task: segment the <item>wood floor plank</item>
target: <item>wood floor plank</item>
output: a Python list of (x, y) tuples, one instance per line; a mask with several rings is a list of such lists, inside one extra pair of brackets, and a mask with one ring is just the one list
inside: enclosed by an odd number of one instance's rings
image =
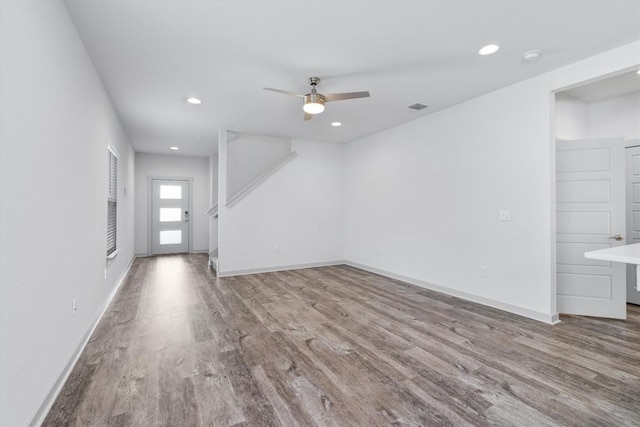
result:
[(43, 423), (43, 426), (53, 426), (73, 424), (78, 417), (78, 413), (84, 402), (86, 393), (96, 369), (98, 365), (92, 364), (78, 363), (67, 380), (63, 389), (58, 396), (55, 403), (55, 410), (50, 411)]
[[(328, 365), (319, 360), (309, 347), (310, 342), (314, 339), (303, 339), (298, 335), (291, 335), (287, 336), (287, 332), (273, 334), (280, 338), (277, 343), (285, 349), (291, 358), (291, 364), (284, 369), (273, 369), (274, 377), (281, 377), (279, 382), (291, 385), (292, 377), (306, 376), (319, 387), (334, 405), (331, 409), (341, 415), (343, 420), (349, 420), (349, 424), (356, 425), (375, 425), (376, 414), (364, 411), (361, 406), (364, 400), (353, 397), (363, 391), (359, 388), (346, 385), (345, 379), (338, 374), (333, 363)], [(335, 358), (339, 356), (329, 351), (325, 355), (330, 358)], [(296, 396), (295, 389), (290, 386), (286, 388)], [(291, 401), (297, 402), (297, 397), (290, 397)], [(269, 365), (265, 365), (265, 369), (270, 368)]]
[(222, 353), (222, 361), (226, 373), (232, 385), (236, 396), (243, 404), (243, 409), (247, 422), (251, 425), (261, 425), (270, 426), (281, 425), (270, 403), (262, 394), (258, 386), (256, 381), (251, 374), (247, 365), (244, 361), (241, 353), (236, 350)]
[(197, 370), (193, 377), (202, 425), (207, 426), (226, 426), (235, 425), (246, 421), (242, 407), (242, 403), (236, 395), (222, 360), (222, 353), (209, 342), (196, 343), (192, 350), (196, 354)]
[(218, 279), (208, 266), (206, 254), (156, 256), (136, 260), (42, 425), (159, 426), (370, 426), (395, 425), (420, 426), (640, 426), (640, 307), (629, 305), (627, 322), (565, 315), (560, 324), (552, 326), (346, 266), (335, 266), (257, 274)]
[(256, 379), (258, 386), (263, 394), (269, 401), (281, 424), (285, 426), (302, 425), (318, 425), (313, 421), (312, 416), (298, 406), (298, 399), (293, 399), (293, 394), (288, 393), (281, 382), (272, 376), (270, 378), (261, 365), (252, 367), (252, 376)]

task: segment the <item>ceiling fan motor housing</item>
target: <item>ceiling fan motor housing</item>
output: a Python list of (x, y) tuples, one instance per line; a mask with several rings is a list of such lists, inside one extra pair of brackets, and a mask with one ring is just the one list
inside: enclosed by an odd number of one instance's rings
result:
[(325, 102), (326, 102), (326, 98), (321, 94), (316, 93), (315, 89), (310, 93), (305, 95), (304, 98), (304, 104), (319, 104), (324, 106)]

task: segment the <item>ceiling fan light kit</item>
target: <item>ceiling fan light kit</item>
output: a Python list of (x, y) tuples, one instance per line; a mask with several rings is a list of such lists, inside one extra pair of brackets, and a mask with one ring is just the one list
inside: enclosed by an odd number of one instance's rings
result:
[(322, 94), (311, 93), (304, 96), (304, 100), (303, 109), (306, 113), (314, 115), (314, 114), (318, 114), (323, 112), (325, 108), (324, 103), (325, 105), (325, 98)]
[(325, 103), (327, 102), (369, 97), (370, 95), (368, 91), (362, 92), (357, 92), (330, 94), (322, 95), (324, 94), (317, 93), (316, 87), (320, 81), (320, 78), (316, 77), (309, 77), (309, 83), (311, 86), (311, 92), (304, 95), (280, 89), (268, 88), (263, 89), (277, 92), (296, 97), (303, 98), (303, 110), (305, 113), (304, 120), (310, 120), (314, 115), (322, 113), (325, 109)]

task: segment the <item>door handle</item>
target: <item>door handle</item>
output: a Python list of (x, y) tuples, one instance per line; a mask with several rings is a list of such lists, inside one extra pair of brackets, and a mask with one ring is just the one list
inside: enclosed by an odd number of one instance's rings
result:
[(185, 211), (185, 217), (184, 222), (189, 222), (189, 212), (187, 211)]
[(620, 234), (616, 234), (618, 235), (610, 236), (609, 239), (613, 239), (617, 241), (620, 241), (624, 239), (624, 236)]

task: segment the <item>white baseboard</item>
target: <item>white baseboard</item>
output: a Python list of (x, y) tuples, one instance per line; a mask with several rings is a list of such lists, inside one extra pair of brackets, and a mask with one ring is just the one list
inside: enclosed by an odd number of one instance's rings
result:
[(310, 263), (269, 267), (250, 269), (226, 271), (218, 271), (218, 277), (229, 277), (243, 275), (273, 272), (308, 268), (332, 266), (337, 265), (345, 264), (345, 261), (341, 260), (334, 261), (330, 261)]
[[(158, 254), (137, 253), (135, 256), (136, 258), (140, 258), (158, 256)], [(194, 254), (201, 253), (207, 254), (209, 253), (208, 249), (199, 249), (197, 250), (193, 250), (188, 253), (190, 253)], [(170, 254), (160, 254), (159, 255), (172, 255)]]
[(116, 283), (116, 285), (107, 299), (101, 312), (90, 326), (77, 347), (70, 360), (59, 375), (58, 378), (51, 387), (49, 392), (32, 418), (29, 427), (36, 427), (41, 425), (56, 399), (80, 357), (93, 333), (125, 279), (131, 268), (137, 256), (134, 256), (125, 270)]
[(350, 266), (377, 274), (390, 278), (403, 281), (424, 288), (487, 306), (532, 319), (549, 324), (556, 324), (560, 322), (558, 314), (551, 315), (502, 302), (495, 300), (437, 285), (417, 279), (389, 272), (355, 262), (349, 261), (344, 261), (343, 263)]

